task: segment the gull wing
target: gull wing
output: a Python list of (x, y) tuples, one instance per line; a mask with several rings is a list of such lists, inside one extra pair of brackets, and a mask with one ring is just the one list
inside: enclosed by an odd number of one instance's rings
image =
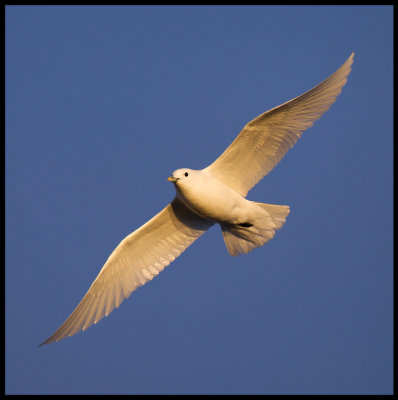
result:
[(308, 128), (327, 111), (337, 98), (346, 82), (354, 59), (354, 53), (352, 53), (342, 66), (334, 73), (324, 81), (305, 93), (285, 103), (262, 114), (245, 125), (243, 129), (228, 148), (210, 165), (205, 169), (213, 176), (232, 188), (240, 194), (245, 197), (249, 190), (271, 171), (274, 167), (301, 136), (303, 131)]
[(47, 344), (75, 334), (80, 330), (84, 330), (110, 313), (114, 309), (138, 287), (149, 281), (167, 266), (210, 227), (214, 224), (200, 217), (192, 212), (176, 198), (169, 205), (145, 224), (122, 240), (109, 257), (102, 269), (81, 301), (76, 308), (59, 329), (40, 345)]

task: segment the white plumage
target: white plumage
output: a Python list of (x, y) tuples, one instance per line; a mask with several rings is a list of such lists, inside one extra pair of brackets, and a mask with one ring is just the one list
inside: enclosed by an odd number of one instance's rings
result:
[(185, 168), (176, 170), (169, 179), (176, 187), (176, 196), (172, 202), (145, 224), (122, 240), (112, 253), (82, 300), (58, 330), (40, 345), (60, 340), (87, 328), (106, 316), (137, 288), (150, 280), (167, 266), (210, 227), (219, 222), (229, 254), (234, 256), (252, 251), (274, 237), (276, 230), (282, 227), (289, 212), (289, 206), (273, 205), (249, 201), (245, 198), (249, 190), (271, 170), (297, 141), (304, 130), (310, 127), (333, 104), (346, 82), (353, 62), (354, 52), (335, 73), (308, 92), (262, 114), (248, 123), (228, 148), (209, 166), (199, 171)]

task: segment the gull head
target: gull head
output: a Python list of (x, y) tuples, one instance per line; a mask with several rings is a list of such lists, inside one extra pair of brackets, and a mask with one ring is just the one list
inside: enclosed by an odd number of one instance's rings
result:
[(168, 181), (169, 181), (177, 185), (179, 185), (187, 182), (191, 179), (195, 172), (195, 171), (192, 170), (187, 168), (182, 168), (174, 171), (170, 177), (168, 177)]

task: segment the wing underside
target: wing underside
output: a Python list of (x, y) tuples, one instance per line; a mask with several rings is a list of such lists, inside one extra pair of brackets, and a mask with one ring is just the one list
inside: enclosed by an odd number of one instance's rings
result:
[(314, 88), (291, 100), (262, 114), (248, 123), (228, 148), (210, 165), (205, 169), (215, 177), (235, 190), (243, 196), (247, 195), (248, 191), (260, 180), (271, 171), (274, 167), (301, 136), (304, 130), (308, 128), (327, 111), (337, 98), (346, 82), (353, 62), (354, 52), (343, 65), (334, 73)]
[(143, 285), (157, 275), (210, 227), (214, 224), (200, 217), (193, 213), (175, 198), (171, 203), (144, 225), (125, 238), (121, 242), (111, 254), (95, 280), (79, 304), (58, 330), (40, 345), (47, 344), (75, 334), (80, 330), (84, 330), (106, 316), (134, 291), (138, 287)]

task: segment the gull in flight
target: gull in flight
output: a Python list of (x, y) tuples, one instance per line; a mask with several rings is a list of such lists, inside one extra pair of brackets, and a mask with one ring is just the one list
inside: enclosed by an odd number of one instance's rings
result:
[(166, 207), (146, 223), (122, 240), (109, 257), (80, 303), (65, 321), (42, 345), (57, 341), (86, 329), (106, 316), (136, 289), (152, 279), (215, 223), (219, 223), (229, 255), (236, 256), (247, 253), (269, 241), (283, 225), (289, 212), (289, 206), (266, 204), (245, 199), (248, 191), (273, 169), (285, 154), (297, 141), (304, 131), (325, 113), (336, 100), (347, 80), (354, 57), (353, 52), (342, 66), (317, 86), (297, 97), (260, 115), (245, 125), (240, 133), (226, 150), (209, 166), (201, 170), (184, 168), (175, 170), (168, 179), (175, 186), (176, 196)]

